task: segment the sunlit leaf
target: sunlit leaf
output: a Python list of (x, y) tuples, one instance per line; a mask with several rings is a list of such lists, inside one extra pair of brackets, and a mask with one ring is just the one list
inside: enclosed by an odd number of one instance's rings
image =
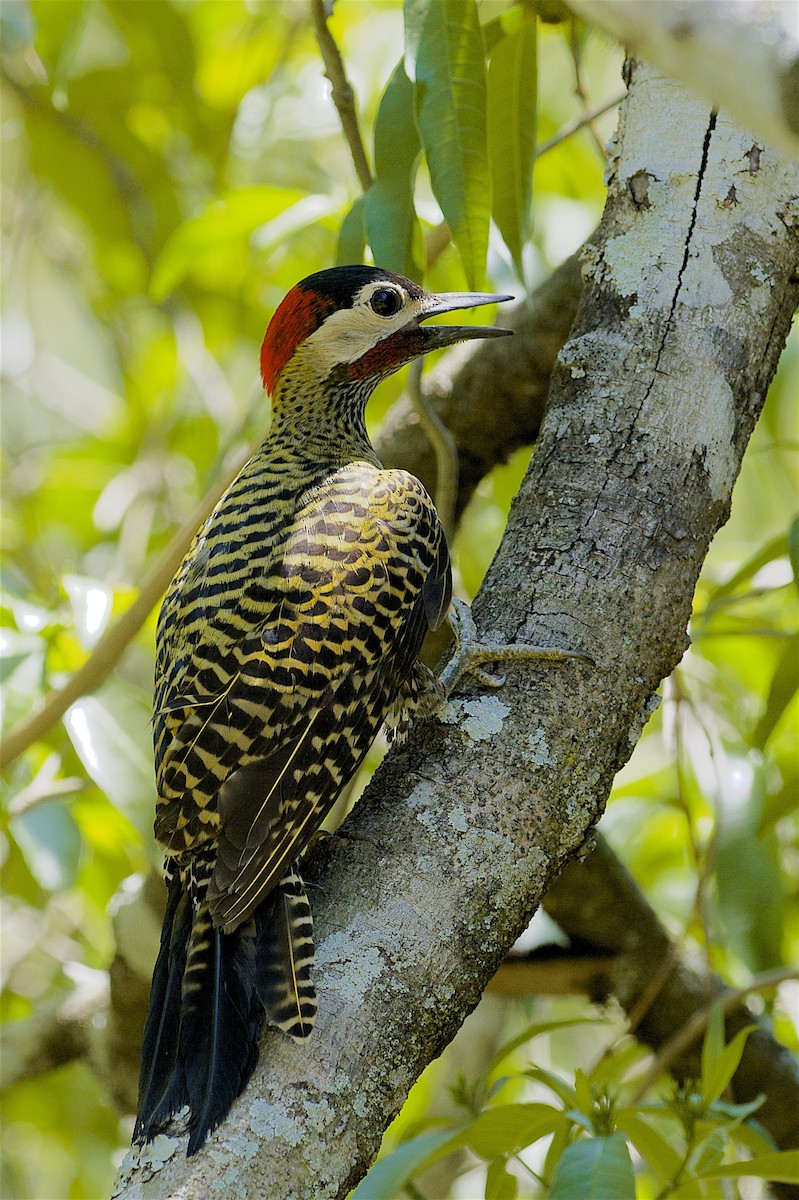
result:
[(706, 1103), (710, 1104), (720, 1096), (731, 1080), (741, 1060), (748, 1035), (757, 1026), (749, 1025), (738, 1032), (725, 1047), (724, 1042), (724, 1019), (721, 1004), (716, 1004), (713, 1008), (702, 1048), (702, 1073), (701, 1078), (702, 1094)]
[(438, 1132), (423, 1135), (403, 1143), (389, 1154), (378, 1160), (351, 1194), (350, 1200), (395, 1200), (401, 1194), (406, 1181), (430, 1156), (450, 1139), (450, 1132)]
[(63, 584), (71, 603), (78, 635), (83, 645), (89, 648), (97, 642), (106, 628), (113, 606), (113, 590), (100, 581), (72, 574), (68, 574), (63, 577)]
[(60, 891), (72, 885), (76, 877), (80, 861), (81, 847), (80, 832), (66, 804), (57, 802), (45, 802), (11, 819), (10, 829), (25, 858), (27, 865), (39, 884), (48, 891)]
[(336, 265), (346, 265), (362, 263), (364, 259), (366, 240), (366, 232), (364, 219), (365, 207), (365, 196), (360, 196), (353, 204), (342, 221), (337, 242)]
[(430, 174), (432, 188), (459, 251), (469, 285), (475, 287), (481, 283), (485, 267), (491, 206), (486, 127), (486, 88), (484, 49), (475, 0), (407, 0), (405, 7), (406, 49), (406, 70), (415, 83), (415, 101), (418, 126)]
[(421, 152), (421, 145), (414, 119), (414, 89), (401, 61), (393, 72), (382, 98), (376, 119), (374, 139), (375, 179), (365, 198), (365, 216), (367, 235), (375, 264), (417, 280), (422, 278), (424, 267), (413, 253), (421, 240), (414, 205), (413, 192), (417, 161)]
[(771, 1154), (765, 1154), (751, 1160), (714, 1166), (700, 1173), (701, 1178), (734, 1178), (750, 1176), (789, 1184), (799, 1184), (799, 1150), (790, 1150)]
[(259, 247), (277, 241), (321, 216), (335, 210), (330, 198), (309, 196), (298, 190), (266, 186), (256, 186), (230, 192), (211, 203), (204, 212), (190, 219), (176, 229), (162, 250), (155, 265), (150, 285), (151, 296), (156, 300), (162, 300), (189, 275), (198, 256), (221, 252), (232, 243), (245, 242), (260, 230)]
[(765, 707), (752, 736), (752, 744), (758, 749), (763, 750), (779, 721), (799, 689), (799, 635), (795, 635), (787, 639), (774, 671)]
[(615, 1112), (615, 1121), (619, 1132), (626, 1136), (659, 1179), (666, 1180), (675, 1177), (680, 1165), (681, 1157), (665, 1137), (633, 1109), (622, 1109)]
[(499, 1105), (483, 1111), (466, 1130), (457, 1136), (458, 1143), (469, 1146), (480, 1157), (490, 1160), (500, 1155), (513, 1154), (552, 1132), (563, 1119), (562, 1112), (550, 1105), (541, 1103)]
[(566, 1148), (557, 1167), (548, 1200), (635, 1200), (635, 1179), (633, 1166), (626, 1140), (620, 1133), (605, 1137), (582, 1138)]
[[(102, 692), (103, 700), (98, 696), (85, 696), (69, 709), (64, 720), (74, 746), (89, 776), (124, 813), (144, 836), (149, 836), (154, 796), (154, 782), (151, 752), (149, 746), (149, 721), (143, 710), (139, 710), (135, 728), (131, 728), (130, 716), (137, 710), (126, 709), (122, 698), (107, 685)], [(121, 719), (123, 712), (129, 719)]]
[(788, 534), (788, 551), (796, 587), (799, 591), (799, 515), (797, 515), (792, 522)]
[(486, 1175), (485, 1194), (485, 1200), (515, 1200), (518, 1193), (518, 1182), (515, 1176), (509, 1173), (504, 1159), (499, 1158), (489, 1164)]
[(523, 22), (518, 30), (497, 42), (491, 53), (487, 81), (488, 140), (492, 181), (492, 215), (510, 253), (520, 279), (524, 278), (522, 251), (530, 232), (533, 166), (536, 140), (537, 78), (537, 24), (532, 20)]

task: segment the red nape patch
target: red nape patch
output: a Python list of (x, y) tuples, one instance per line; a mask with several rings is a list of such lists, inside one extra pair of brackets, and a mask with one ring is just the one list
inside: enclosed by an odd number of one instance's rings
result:
[(312, 290), (304, 290), (299, 284), (285, 296), (275, 312), (267, 328), (261, 349), (261, 376), (267, 393), (272, 394), (279, 374), (292, 356), (297, 346), (319, 326), (335, 305), (331, 299)]

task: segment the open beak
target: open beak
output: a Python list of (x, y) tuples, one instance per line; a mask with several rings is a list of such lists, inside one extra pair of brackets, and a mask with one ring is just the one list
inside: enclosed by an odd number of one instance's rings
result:
[[(513, 331), (507, 328), (464, 325), (437, 325), (424, 327), (419, 330), (424, 336), (425, 350), (437, 349), (458, 342), (472, 339), (510, 335)], [(470, 293), (466, 292), (432, 295), (417, 319), (418, 323), (448, 312), (486, 305), (505, 302), (514, 299), (509, 295), (499, 295), (484, 293)]]

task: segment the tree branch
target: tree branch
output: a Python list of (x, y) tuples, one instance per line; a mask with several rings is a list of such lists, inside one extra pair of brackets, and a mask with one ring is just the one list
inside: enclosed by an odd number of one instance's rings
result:
[[(626, 760), (651, 709), (655, 688), (683, 654), (691, 596), (711, 537), (727, 516), (734, 479), (782, 347), (797, 297), (797, 245), (783, 214), (797, 190), (796, 172), (763, 153), (755, 180), (746, 166), (747, 136), (654, 72), (639, 67), (622, 113), (621, 143), (602, 227), (586, 257), (589, 279), (575, 328), (554, 372), (551, 401), (527, 478), (510, 514), (506, 535), (473, 608), (479, 627), (508, 640), (550, 641), (590, 652), (597, 668), (513, 669), (502, 693), (452, 701), (445, 718), (415, 729), (404, 748), (388, 757), (347, 824), (358, 839), (321, 849), (309, 866), (322, 891), (315, 893), (320, 1011), (314, 1036), (302, 1047), (270, 1032), (251, 1085), (206, 1149), (187, 1161), (179, 1133), (127, 1158), (119, 1184), (127, 1197), (206, 1197), (224, 1180), (226, 1195), (345, 1196), (377, 1152), (382, 1131), (422, 1069), (450, 1039), (556, 875), (601, 811), (617, 768)], [(642, 164), (658, 186), (639, 187)], [(719, 203), (734, 185), (736, 204)]]
[(373, 181), (361, 134), (354, 102), (354, 91), (347, 77), (342, 57), (337, 44), (330, 31), (324, 0), (311, 0), (311, 7), (317, 38), (325, 68), (325, 73), (332, 86), (332, 98), (338, 114), (360, 184), (365, 193)]
[(799, 155), (799, 52), (795, 7), (780, 0), (706, 0), (702, 3), (642, 0), (566, 0), (568, 7), (591, 24), (605, 30), (620, 42), (731, 114), (743, 126), (791, 156)]

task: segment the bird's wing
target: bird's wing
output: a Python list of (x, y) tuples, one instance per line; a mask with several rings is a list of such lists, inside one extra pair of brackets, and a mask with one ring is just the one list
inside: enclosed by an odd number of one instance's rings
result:
[(267, 579), (250, 580), (236, 611), (255, 617), (243, 637), (195, 646), (193, 656), (200, 669), (180, 673), (181, 690), (160, 696), (162, 735), (158, 769), (159, 801), (155, 832), (171, 853), (181, 853), (206, 840), (217, 840), (216, 863), (208, 894), (216, 923), (234, 929), (270, 892), (305, 847), (365, 755), (397, 693), (410, 672), (428, 626), (440, 622), (449, 602), (449, 563), (444, 536), (429, 497), (413, 476), (356, 462), (342, 469), (304, 500), (286, 532), (283, 554)]

